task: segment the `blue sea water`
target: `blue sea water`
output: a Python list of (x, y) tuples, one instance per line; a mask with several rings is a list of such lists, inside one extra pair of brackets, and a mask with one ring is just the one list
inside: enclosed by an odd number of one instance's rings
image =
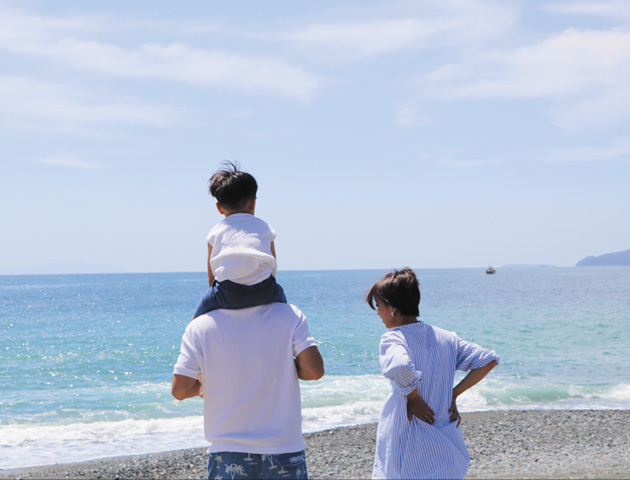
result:
[[(206, 285), (205, 273), (0, 276), (0, 469), (204, 446), (201, 399), (178, 402), (170, 396), (170, 380), (183, 332)], [(461, 337), (497, 351), (503, 360), (487, 379), (461, 397), (460, 411), (523, 409), (630, 409), (630, 377), (626, 367), (630, 334), (630, 267), (554, 268), (502, 268), (494, 275), (486, 275), (483, 269), (418, 269), (422, 294), (420, 320), (457, 332)], [(304, 310), (326, 363), (326, 376), (318, 382), (302, 382), (304, 431), (376, 421), (390, 387), (379, 371), (378, 342), (386, 327), (364, 301), (365, 291), (386, 272), (377, 270), (347, 271), (287, 271), (277, 274), (290, 302)]]

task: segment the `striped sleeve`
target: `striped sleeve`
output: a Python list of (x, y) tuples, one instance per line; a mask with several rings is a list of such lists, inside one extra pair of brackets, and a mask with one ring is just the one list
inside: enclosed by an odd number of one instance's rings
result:
[(468, 342), (460, 338), (457, 338), (457, 358), (456, 369), (465, 371), (477, 369), (482, 367), (494, 360), (498, 363), (500, 362), (500, 357), (492, 350), (485, 349), (474, 343)]
[(415, 367), (409, 355), (406, 343), (403, 336), (397, 332), (387, 332), (382, 336), (380, 344), (380, 353), (379, 357), (382, 370), (385, 377), (391, 380), (402, 395), (407, 395), (420, 386), (422, 382), (422, 372), (416, 371)]

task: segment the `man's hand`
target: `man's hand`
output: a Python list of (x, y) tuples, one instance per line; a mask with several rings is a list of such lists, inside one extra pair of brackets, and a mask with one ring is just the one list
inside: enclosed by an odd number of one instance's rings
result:
[(202, 386), (200, 381), (201, 377), (197, 379), (182, 375), (174, 374), (172, 381), (172, 393), (173, 397), (180, 401), (189, 398), (202, 395)]
[(421, 420), (431, 425), (435, 424), (435, 413), (421, 397), (416, 389), (407, 396), (407, 412), (408, 420), (411, 421), (413, 414)]

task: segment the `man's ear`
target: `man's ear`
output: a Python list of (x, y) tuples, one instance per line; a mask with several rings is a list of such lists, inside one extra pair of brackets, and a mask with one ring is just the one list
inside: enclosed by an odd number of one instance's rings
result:
[(221, 215), (225, 215), (225, 211), (217, 201), (216, 206), (218, 211)]

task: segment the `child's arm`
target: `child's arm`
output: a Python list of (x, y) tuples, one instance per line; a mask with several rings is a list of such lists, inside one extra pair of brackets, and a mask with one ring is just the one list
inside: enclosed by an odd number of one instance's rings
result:
[(270, 249), (273, 256), (273, 257), (277, 259), (275, 248), (275, 245), (273, 240), (270, 245)]
[(457, 397), (481, 381), (498, 363), (496, 360), (492, 360), (484, 366), (477, 369), (471, 370), (457, 386), (453, 388), (452, 399), (452, 404), (449, 410), (451, 422), (458, 421), (457, 425), (458, 427), (461, 421), (461, 417), (457, 409), (456, 402)]
[(213, 284), (215, 278), (213, 273), (211, 267), (210, 261), (213, 248), (208, 242), (208, 246), (207, 267), (208, 277), (209, 287), (211, 288)]

